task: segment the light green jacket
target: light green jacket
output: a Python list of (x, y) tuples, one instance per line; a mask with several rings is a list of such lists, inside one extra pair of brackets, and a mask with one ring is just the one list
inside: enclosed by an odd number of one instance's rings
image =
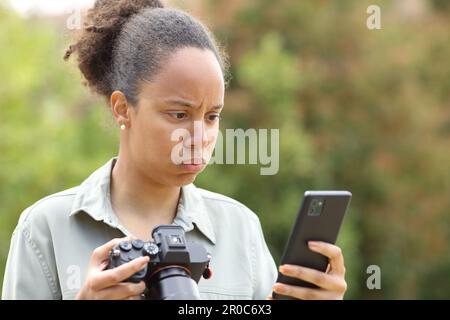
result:
[[(24, 210), (13, 233), (6, 268), (2, 293), (2, 299), (73, 299), (84, 282), (89, 261), (93, 250), (112, 239), (129, 235), (128, 231), (121, 225), (113, 211), (110, 199), (110, 178), (112, 169), (117, 159), (115, 156), (90, 176), (79, 186), (46, 197)], [(277, 268), (265, 242), (258, 217), (249, 209), (240, 203), (228, 197), (201, 189), (191, 184), (182, 187), (181, 197), (176, 216), (173, 223), (184, 228), (187, 240), (201, 244), (212, 256), (210, 265), (213, 272), (213, 278), (206, 280), (202, 278), (199, 283), (199, 291), (203, 299), (265, 299), (276, 280)]]

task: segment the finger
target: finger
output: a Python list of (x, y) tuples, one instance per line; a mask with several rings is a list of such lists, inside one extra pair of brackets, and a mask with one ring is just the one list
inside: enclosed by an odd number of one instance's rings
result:
[(145, 257), (140, 257), (133, 260), (118, 267), (113, 269), (109, 269), (98, 273), (92, 281), (92, 285), (91, 285), (94, 290), (98, 290), (112, 286), (117, 284), (127, 279), (145, 267), (149, 261), (149, 256), (143, 256)]
[(101, 271), (105, 270), (108, 265), (109, 261), (107, 260), (102, 261), (98, 266), (98, 269)]
[(292, 297), (297, 299), (310, 300), (327, 300), (331, 298), (330, 292), (324, 290), (297, 286), (288, 285), (280, 283), (276, 283), (273, 287), (273, 291), (279, 294), (286, 296)]
[(321, 288), (331, 290), (333, 290), (338, 288), (337, 278), (320, 271), (313, 269), (299, 266), (295, 265), (282, 265), (279, 269), (280, 272), (285, 275), (291, 277), (303, 280), (316, 285)]
[(105, 244), (99, 247), (95, 248), (92, 254), (91, 261), (91, 265), (95, 266), (99, 266), (104, 260), (108, 258), (108, 255), (112, 248), (113, 248), (122, 241), (126, 241), (130, 237), (125, 237), (123, 238), (116, 238), (111, 240)]
[(341, 275), (345, 275), (345, 269), (344, 260), (343, 256), (342, 251), (339, 247), (329, 243), (316, 241), (309, 241), (308, 244), (310, 249), (325, 256), (329, 258), (330, 267), (332, 273), (336, 273)]
[(117, 300), (130, 299), (139, 296), (144, 292), (145, 288), (145, 284), (142, 280), (140, 283), (120, 283), (111, 287), (101, 290), (97, 294), (98, 299), (105, 300)]

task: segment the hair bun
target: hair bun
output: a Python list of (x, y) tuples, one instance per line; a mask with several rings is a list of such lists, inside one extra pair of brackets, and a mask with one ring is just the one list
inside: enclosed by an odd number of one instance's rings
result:
[(115, 19), (120, 19), (118, 22), (122, 24), (129, 18), (133, 15), (146, 8), (164, 8), (163, 4), (158, 0), (96, 0), (94, 6), (88, 12), (88, 20), (92, 20), (94, 25), (98, 23), (103, 25), (106, 21), (104, 20)]
[(120, 33), (123, 25), (134, 15), (147, 8), (164, 8), (163, 4), (158, 0), (97, 0), (92, 8), (88, 10), (83, 27), (75, 44), (70, 45), (66, 51), (64, 56), (64, 60), (68, 60), (74, 52), (77, 52), (78, 59), (78, 66), (86, 80), (88, 86), (99, 94), (108, 96), (111, 92), (111, 82), (109, 78), (109, 74), (111, 70), (113, 49), (115, 40)]

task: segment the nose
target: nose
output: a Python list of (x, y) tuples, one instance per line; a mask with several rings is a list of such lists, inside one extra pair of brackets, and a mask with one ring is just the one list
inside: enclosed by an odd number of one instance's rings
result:
[(191, 137), (190, 142), (190, 147), (194, 149), (200, 149), (200, 150), (208, 145), (209, 141), (209, 139), (207, 133), (207, 129), (203, 121), (194, 121), (192, 130), (190, 133)]
[(193, 123), (189, 131), (189, 136), (183, 141), (185, 141), (183, 149), (183, 157), (185, 160), (190, 162), (193, 161), (196, 163), (201, 163), (202, 161), (206, 161), (207, 154), (205, 152), (209, 143), (209, 140), (205, 124), (201, 121), (196, 120)]

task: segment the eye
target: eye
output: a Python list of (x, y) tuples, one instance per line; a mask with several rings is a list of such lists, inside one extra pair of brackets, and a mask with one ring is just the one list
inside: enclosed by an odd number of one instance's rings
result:
[(188, 114), (185, 112), (170, 112), (169, 115), (175, 119), (178, 120), (182, 120), (187, 118)]
[(223, 118), (219, 115), (221, 114), (211, 114), (207, 116), (207, 119), (210, 121), (214, 122), (222, 119)]

